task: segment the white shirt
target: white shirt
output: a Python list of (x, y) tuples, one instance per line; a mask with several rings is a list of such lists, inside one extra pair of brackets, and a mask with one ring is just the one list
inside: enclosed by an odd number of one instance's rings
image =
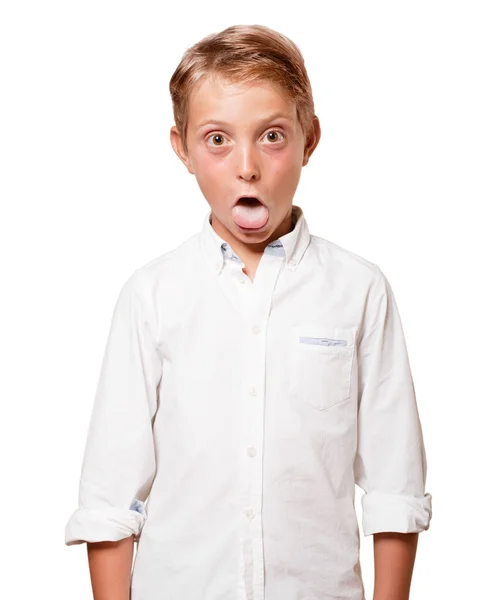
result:
[(79, 505), (65, 526), (66, 545), (108, 540), (115, 541), (134, 535), (137, 543), (131, 586), (132, 600), (365, 600), (359, 557), (360, 540), (354, 502), (356, 483), (362, 490), (363, 535), (379, 532), (420, 532), (429, 528), (432, 497), (424, 491), (427, 466), (420, 422), (402, 326), (390, 284), (377, 265), (329, 241), (310, 234), (302, 209), (293, 205), (294, 229), (266, 247), (252, 282), (242, 270), (245, 265), (211, 226), (209, 211), (202, 229), (182, 244), (136, 270), (123, 285), (114, 310), (92, 412), (80, 480)]

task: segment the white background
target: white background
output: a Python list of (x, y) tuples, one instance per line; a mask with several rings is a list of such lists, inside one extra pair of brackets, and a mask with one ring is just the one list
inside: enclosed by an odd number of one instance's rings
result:
[[(303, 172), (294, 202), (303, 208), (311, 233), (322, 236), (378, 264), (392, 284), (405, 330), (428, 458), (427, 490), (434, 498), (430, 530), (420, 534), (410, 600), (494, 598), (493, 594), (494, 524), (494, 267), (495, 63), (493, 2), (472, 1), (314, 2), (177, 3), (97, 0), (32, 2), (7, 0), (0, 10), (0, 145), (1, 375), (2, 597), (13, 599), (39, 598), (80, 600), (92, 598), (85, 545), (65, 547), (64, 526), (76, 506), (79, 475), (89, 417), (113, 307), (122, 283), (135, 269), (199, 231), (209, 208), (196, 182), (171, 149), (168, 132), (173, 124), (168, 82), (185, 49), (203, 37), (234, 24), (264, 24), (285, 34), (299, 46), (305, 59), (322, 128), (322, 140)], [(373, 537), (362, 538), (361, 559), (368, 600), (373, 598)], [(357, 489), (356, 507), (361, 520), (360, 493)]]

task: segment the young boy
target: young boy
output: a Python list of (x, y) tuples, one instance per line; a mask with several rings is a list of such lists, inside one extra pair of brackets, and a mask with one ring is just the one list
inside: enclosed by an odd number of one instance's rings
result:
[[(201, 231), (174, 249), (136, 270), (123, 286), (116, 303), (92, 413), (80, 481), (79, 506), (66, 525), (65, 544), (87, 543), (94, 598), (137, 600), (365, 600), (359, 557), (360, 538), (354, 503), (356, 483), (363, 491), (363, 535), (374, 534), (375, 579), (374, 600), (408, 599), (418, 533), (429, 528), (432, 495), (425, 493), (426, 457), (401, 321), (390, 284), (377, 265), (310, 232), (301, 207), (292, 204), (302, 169), (321, 139), (305, 63), (296, 45), (284, 36), (263, 26), (235, 26), (201, 40), (184, 55), (170, 82), (175, 124), (171, 131), (172, 148), (196, 180), (210, 207)], [(138, 542), (133, 569), (133, 541)]]

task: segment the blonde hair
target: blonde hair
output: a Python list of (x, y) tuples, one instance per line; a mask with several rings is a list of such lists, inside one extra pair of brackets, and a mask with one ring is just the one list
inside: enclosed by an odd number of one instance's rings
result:
[(305, 137), (313, 128), (314, 106), (311, 86), (302, 55), (295, 43), (285, 36), (265, 26), (255, 25), (233, 25), (218, 33), (210, 34), (186, 50), (170, 80), (169, 86), (175, 123), (186, 153), (189, 98), (193, 89), (198, 82), (210, 76), (215, 77), (232, 84), (240, 84), (256, 82), (267, 82), (280, 85), (296, 105), (297, 115)]

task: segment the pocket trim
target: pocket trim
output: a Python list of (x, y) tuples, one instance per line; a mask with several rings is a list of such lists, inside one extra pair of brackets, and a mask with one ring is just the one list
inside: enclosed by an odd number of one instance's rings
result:
[(299, 336), (299, 342), (304, 343), (316, 345), (331, 346), (347, 346), (347, 341), (342, 339), (325, 338), (317, 337), (303, 336)]

